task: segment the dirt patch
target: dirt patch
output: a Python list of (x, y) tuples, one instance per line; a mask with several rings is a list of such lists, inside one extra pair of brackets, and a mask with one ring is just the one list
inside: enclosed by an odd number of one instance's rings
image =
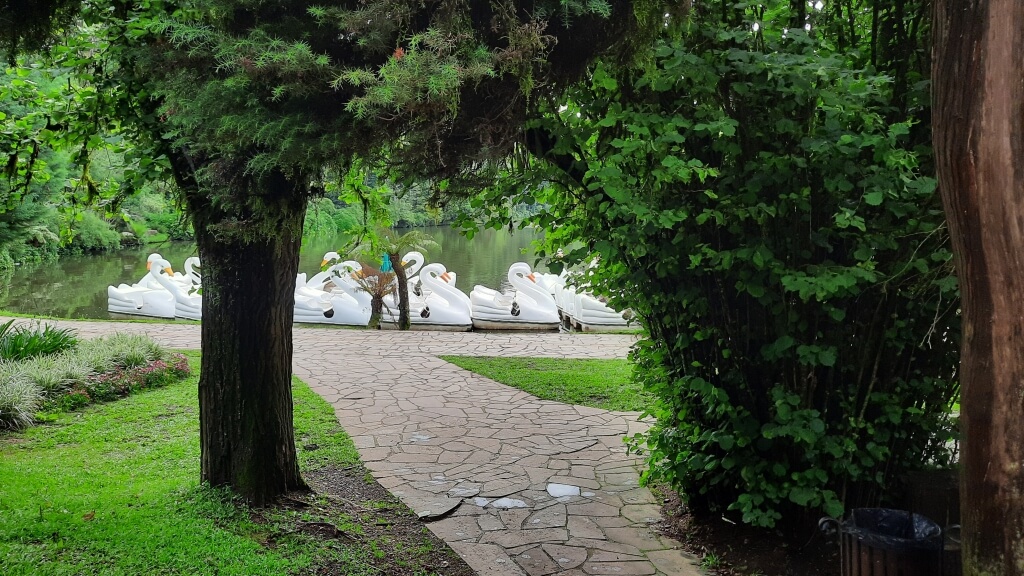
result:
[(702, 559), (702, 567), (707, 574), (718, 576), (837, 576), (840, 572), (839, 545), (817, 534), (798, 543), (775, 531), (757, 529), (718, 518), (698, 518), (688, 512), (676, 493), (668, 489), (656, 488), (655, 493), (664, 500), (662, 510), (665, 520), (660, 527), (661, 532), (681, 542), (686, 551)]
[[(362, 465), (305, 472), (303, 476), (312, 491), (290, 493), (279, 501), (280, 508), (302, 510), (302, 520), (295, 522), (291, 529), (320, 540), (337, 542), (360, 550), (362, 558), (372, 563), (376, 574), (383, 576), (408, 576), (412, 574), (428, 574), (442, 576), (476, 576), (475, 572), (441, 540), (432, 534), (413, 512), (376, 482)], [(316, 576), (347, 576), (350, 567), (337, 563), (330, 562), (313, 569)], [(273, 548), (276, 544), (272, 536), (263, 545)]]

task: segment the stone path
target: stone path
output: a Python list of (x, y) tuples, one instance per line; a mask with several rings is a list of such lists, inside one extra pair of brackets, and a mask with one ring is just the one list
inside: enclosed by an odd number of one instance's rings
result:
[[(638, 486), (637, 457), (627, 455), (621, 437), (645, 429), (635, 413), (613, 412), (543, 400), (456, 367), (437, 358), (438, 354), (594, 358), (625, 357), (634, 337), (626, 335), (405, 332), (299, 328), (295, 330), (294, 372), (334, 406), (337, 417), (358, 448), (364, 463), (380, 483), (410, 507), (478, 573), (486, 576), (699, 575), (692, 558), (678, 550), (678, 544), (651, 529), (660, 519), (660, 507), (647, 489)], [(73, 326), (85, 337), (114, 332), (146, 333), (165, 345), (183, 348), (199, 347), (199, 325), (60, 321), (60, 326)]]

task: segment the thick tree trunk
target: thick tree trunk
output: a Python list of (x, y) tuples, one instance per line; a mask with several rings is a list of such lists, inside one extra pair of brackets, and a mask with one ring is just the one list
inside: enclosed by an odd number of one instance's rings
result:
[[(202, 479), (215, 486), (229, 486), (252, 505), (264, 505), (286, 491), (305, 487), (299, 473), (294, 442), (291, 378), (294, 292), (305, 202), (294, 201), (294, 207), (282, 201), (267, 211), (272, 214), (274, 235), (259, 231), (225, 230), (224, 224), (233, 220), (219, 212), (200, 196), (189, 199), (203, 271), (202, 365), (199, 384)], [(281, 176), (270, 185), (289, 186)], [(298, 196), (289, 190), (278, 197)]]
[(997, 575), (1024, 575), (1024, 103), (1024, 3), (1019, 0), (936, 0), (933, 64), (933, 134), (939, 184), (950, 229), (961, 292), (963, 318), (961, 427), (962, 431), (961, 482), (964, 576)]
[(400, 330), (407, 330), (411, 329), (410, 308), (408, 289), (407, 275), (405, 267), (397, 252), (388, 254), (394, 264), (395, 279), (397, 284), (397, 296), (399, 307), (399, 324), (398, 326)]

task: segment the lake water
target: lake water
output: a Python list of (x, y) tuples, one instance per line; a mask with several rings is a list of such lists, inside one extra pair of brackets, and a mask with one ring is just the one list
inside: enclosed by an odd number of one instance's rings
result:
[[(0, 308), (18, 313), (73, 318), (110, 319), (106, 306), (106, 289), (108, 285), (138, 282), (146, 273), (146, 257), (153, 252), (158, 252), (170, 262), (176, 271), (183, 270), (184, 259), (197, 253), (192, 243), (164, 243), (102, 255), (68, 256), (55, 263), (18, 267), (8, 283), (0, 279)], [(426, 251), (426, 263), (439, 262), (457, 273), (457, 287), (468, 294), (477, 283), (496, 289), (507, 284), (507, 269), (513, 262), (522, 261), (535, 264), (530, 242), (540, 237), (540, 232), (524, 230), (514, 232), (487, 230), (477, 233), (471, 241), (449, 227), (429, 227), (418, 229), (433, 237), (440, 247)], [(299, 271), (311, 276), (320, 270), (320, 263), (325, 253), (339, 249), (343, 241), (333, 238), (316, 238), (305, 242), (301, 252)], [(547, 271), (542, 265), (537, 270)]]

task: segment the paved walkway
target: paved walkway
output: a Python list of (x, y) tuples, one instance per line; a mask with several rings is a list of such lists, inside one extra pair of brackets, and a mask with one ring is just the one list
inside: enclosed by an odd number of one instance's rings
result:
[[(638, 486), (637, 458), (626, 454), (621, 437), (645, 429), (635, 413), (622, 413), (546, 401), (456, 367), (437, 358), (438, 354), (594, 358), (624, 358), (634, 338), (628, 335), (405, 332), (299, 328), (295, 330), (294, 372), (333, 405), (342, 427), (352, 436), (365, 464), (379, 482), (409, 506), (478, 573), (485, 576), (698, 575), (692, 559), (677, 549), (678, 543), (658, 535), (650, 526), (660, 520), (660, 507), (647, 489)], [(192, 324), (157, 324), (60, 321), (60, 326), (74, 326), (85, 338), (112, 332), (146, 333), (165, 345), (182, 348), (198, 348), (199, 326)]]

